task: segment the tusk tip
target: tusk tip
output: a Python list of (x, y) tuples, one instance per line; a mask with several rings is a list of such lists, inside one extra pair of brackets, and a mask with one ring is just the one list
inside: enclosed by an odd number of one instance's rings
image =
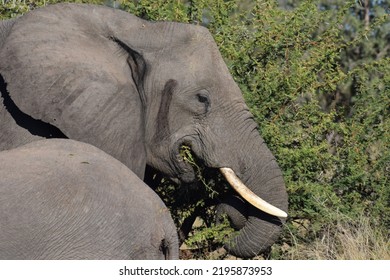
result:
[(282, 211), (280, 211), (282, 212), (275, 216), (277, 216), (283, 218), (287, 218), (288, 216), (288, 214), (286, 212)]

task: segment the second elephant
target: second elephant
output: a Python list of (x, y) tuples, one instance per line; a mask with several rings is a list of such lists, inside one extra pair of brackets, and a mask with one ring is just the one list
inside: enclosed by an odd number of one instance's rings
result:
[(176, 228), (168, 210), (159, 197), (123, 164), (100, 150), (90, 145), (70, 140), (53, 139), (34, 142), (18, 148), (0, 153), (0, 259), (178, 259), (178, 244)]

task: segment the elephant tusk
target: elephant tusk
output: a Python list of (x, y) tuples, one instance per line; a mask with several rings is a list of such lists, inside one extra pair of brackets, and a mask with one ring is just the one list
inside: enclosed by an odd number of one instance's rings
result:
[(230, 168), (223, 167), (225, 168), (220, 168), (221, 172), (232, 187), (234, 189), (240, 194), (242, 198), (255, 207), (271, 215), (284, 218), (287, 217), (287, 213), (280, 209), (270, 204), (259, 197), (248, 188), (242, 182), (236, 175), (234, 171)]

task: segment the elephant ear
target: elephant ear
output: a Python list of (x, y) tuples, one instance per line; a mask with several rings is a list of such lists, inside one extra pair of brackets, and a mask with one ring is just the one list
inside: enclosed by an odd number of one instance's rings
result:
[(140, 177), (143, 177), (146, 163), (144, 116), (146, 100), (144, 89), (144, 82), (148, 68), (142, 53), (142, 46), (146, 44), (138, 35), (142, 24), (141, 20), (125, 12), (98, 6), (66, 4), (58, 4), (35, 10), (17, 19), (14, 23), (0, 50), (0, 72), (4, 79), (7, 91), (16, 108), (31, 119), (39, 120), (58, 128), (66, 137), (94, 145), (121, 161)]
[(112, 40), (118, 44), (123, 50), (125, 50), (128, 55), (127, 62), (131, 70), (133, 80), (135, 84), (140, 95), (140, 98), (144, 107), (147, 103), (144, 87), (144, 83), (147, 72), (147, 64), (145, 60), (141, 54), (135, 50), (131, 48), (118, 38), (112, 37)]

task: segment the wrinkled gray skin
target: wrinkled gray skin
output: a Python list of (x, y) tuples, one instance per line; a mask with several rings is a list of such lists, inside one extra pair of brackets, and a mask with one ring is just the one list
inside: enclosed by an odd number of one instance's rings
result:
[[(203, 27), (179, 23), (163, 22), (154, 23), (142, 20), (125, 12), (99, 6), (60, 4), (36, 10), (25, 15), (3, 28), (3, 34), (8, 34), (0, 45), (0, 73), (6, 82), (1, 89), (6, 108), (0, 108), (1, 125), (0, 149), (8, 149), (31, 141), (37, 137), (66, 137), (93, 144), (121, 161), (143, 179), (146, 164), (174, 179), (188, 184), (195, 179), (194, 169), (180, 158), (179, 147), (183, 144), (190, 145), (194, 153), (210, 168), (230, 167), (253, 192), (280, 209), (287, 211), (287, 196), (281, 172), (274, 158), (258, 132), (257, 126), (244, 102), (241, 92), (231, 76), (210, 33)], [(232, 254), (242, 257), (252, 257), (276, 242), (283, 221), (246, 205), (247, 223), (226, 247)]]
[(8, 151), (0, 152), (0, 259), (178, 259), (179, 250), (176, 229), (168, 209), (157, 195), (124, 165), (117, 160), (91, 145), (64, 139), (51, 139), (34, 142)]

